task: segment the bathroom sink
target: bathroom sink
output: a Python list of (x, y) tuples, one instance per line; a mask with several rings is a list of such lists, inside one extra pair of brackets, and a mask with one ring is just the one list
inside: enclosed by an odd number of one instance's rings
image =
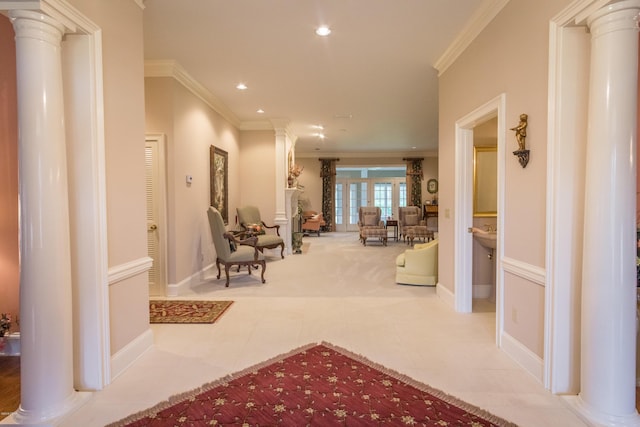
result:
[(490, 231), (486, 231), (473, 227), (472, 231), (474, 238), (484, 247), (490, 249), (496, 249), (497, 233), (493, 231), (489, 232)]

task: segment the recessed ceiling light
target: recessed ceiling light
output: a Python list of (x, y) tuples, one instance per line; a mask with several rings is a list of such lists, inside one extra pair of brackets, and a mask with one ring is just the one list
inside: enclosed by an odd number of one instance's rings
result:
[(265, 111), (263, 109), (259, 109), (258, 108), (257, 113), (262, 114), (264, 114)]
[(326, 36), (327, 36), (331, 33), (331, 29), (329, 27), (325, 26), (321, 26), (316, 29), (316, 34), (323, 37)]
[(312, 125), (312, 128), (322, 130), (325, 128), (321, 125)]
[(238, 84), (237, 84), (236, 88), (239, 90), (246, 90), (248, 88), (245, 83), (240, 83)]

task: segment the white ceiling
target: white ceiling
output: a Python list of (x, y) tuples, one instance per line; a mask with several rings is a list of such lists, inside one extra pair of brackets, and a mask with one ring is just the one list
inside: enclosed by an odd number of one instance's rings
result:
[[(317, 152), (321, 154), (369, 151), (436, 151), (438, 144), (438, 77), (434, 65), (487, 0), (146, 0), (144, 14), (145, 59), (150, 60), (174, 60), (231, 111), (242, 128), (266, 128), (272, 119), (285, 119), (296, 139), (296, 153)], [(329, 25), (333, 32), (325, 39), (315, 34), (315, 28), (322, 24)], [(312, 125), (324, 125), (325, 140), (319, 139)], [(249, 88), (241, 92), (234, 87), (243, 81)], [(265, 114), (256, 113), (260, 107)]]

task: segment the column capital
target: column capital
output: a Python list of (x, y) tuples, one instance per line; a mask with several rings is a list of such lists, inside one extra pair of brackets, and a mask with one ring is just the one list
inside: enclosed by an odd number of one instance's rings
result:
[[(575, 23), (579, 25), (587, 25), (593, 31), (594, 22), (600, 19), (609, 16), (606, 20), (611, 22), (620, 21), (616, 24), (621, 28), (637, 27), (637, 15), (640, 8), (640, 0), (604, 1), (592, 1), (578, 13), (576, 14)], [(600, 23), (595, 22), (596, 26)]]
[(82, 16), (78, 11), (66, 2), (59, 0), (0, 0), (0, 10), (9, 11), (10, 15), (18, 11), (38, 13), (42, 16), (46, 16), (59, 25), (63, 26), (62, 33), (74, 33), (78, 31), (77, 22), (77, 18)]
[(26, 37), (47, 42), (59, 48), (65, 30), (64, 26), (54, 19), (47, 15), (37, 11), (25, 10), (10, 10), (9, 16), (14, 27), (16, 38)]

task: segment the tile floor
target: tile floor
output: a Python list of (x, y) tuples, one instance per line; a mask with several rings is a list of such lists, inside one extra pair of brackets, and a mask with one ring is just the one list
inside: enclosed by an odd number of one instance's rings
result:
[(459, 314), (439, 299), (434, 288), (396, 285), (394, 281), (394, 259), (407, 247), (404, 243), (390, 241), (388, 248), (372, 242), (363, 248), (354, 233), (324, 233), (320, 236), (305, 237), (303, 253), (280, 260), (275, 252), (269, 253), (265, 284), (260, 284), (256, 275), (248, 276), (245, 272), (233, 277), (229, 288), (225, 288), (223, 279), (207, 276), (204, 281), (180, 295), (181, 299), (235, 300), (233, 304), (216, 323), (208, 325), (151, 325), (156, 344), (104, 390), (93, 394), (86, 404), (62, 422), (63, 426), (101, 426), (152, 406), (162, 400), (309, 343), (326, 341), (345, 348), (525, 427), (555, 426), (569, 427), (589, 425), (573, 413), (563, 398), (553, 395), (495, 346), (495, 313), (488, 301), (478, 301), (473, 314)]

